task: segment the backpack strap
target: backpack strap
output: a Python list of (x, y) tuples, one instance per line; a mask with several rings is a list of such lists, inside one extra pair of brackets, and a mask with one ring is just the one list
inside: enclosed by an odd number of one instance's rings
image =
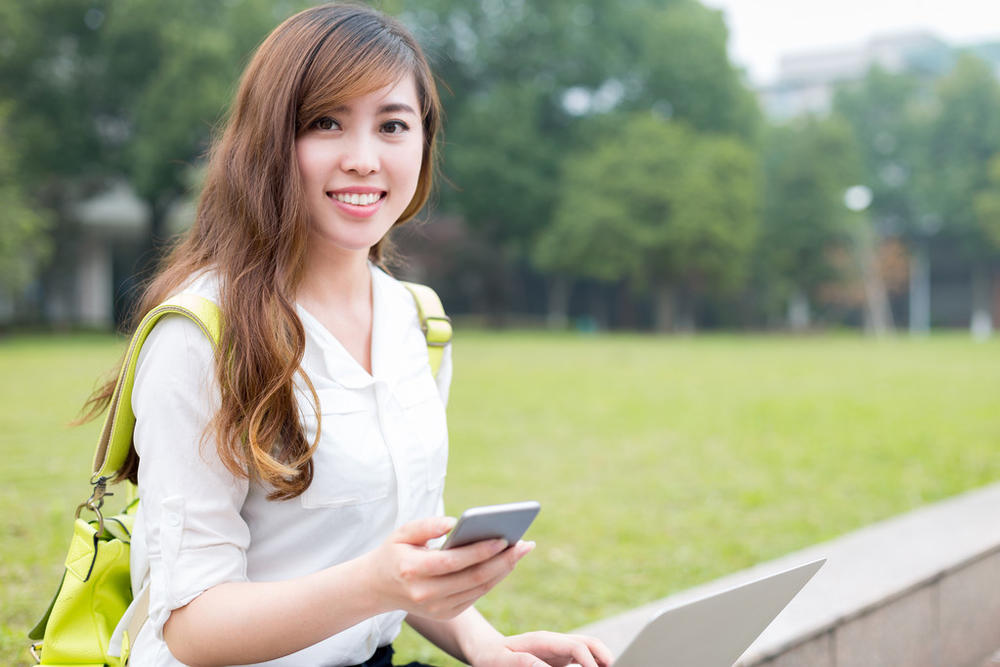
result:
[(433, 289), (425, 285), (401, 281), (401, 284), (409, 290), (416, 304), (422, 330), (425, 336), (427, 343), (429, 362), (432, 374), (436, 377), (442, 363), (444, 348), (452, 340), (453, 332), (450, 318), (446, 315), (439, 297)]
[(187, 317), (197, 325), (214, 344), (218, 344), (221, 328), (221, 311), (215, 303), (203, 297), (189, 293), (181, 293), (169, 299), (150, 311), (142, 320), (133, 334), (117, 381), (95, 454), (91, 483), (96, 485), (111, 478), (124, 463), (130, 449), (135, 423), (135, 416), (132, 409), (131, 397), (139, 353), (144, 342), (155, 324), (165, 315), (178, 314)]
[[(155, 324), (165, 315), (178, 314), (187, 317), (195, 323), (216, 346), (219, 342), (221, 331), (221, 311), (215, 303), (203, 297), (189, 293), (181, 293), (167, 300), (149, 312), (142, 320), (133, 334), (116, 385), (95, 454), (91, 484), (98, 484), (100, 479), (110, 479), (126, 460), (131, 444), (135, 421), (131, 400), (137, 362), (142, 345)], [(414, 298), (423, 331), (427, 342), (429, 362), (435, 378), (442, 362), (444, 348), (452, 338), (452, 326), (435, 291), (429, 287), (414, 283), (402, 282)]]

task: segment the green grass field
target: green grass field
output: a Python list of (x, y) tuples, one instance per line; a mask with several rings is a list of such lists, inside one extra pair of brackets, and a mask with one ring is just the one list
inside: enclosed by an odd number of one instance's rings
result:
[[(450, 407), (451, 453), (446, 501), (453, 515), (470, 505), (535, 498), (544, 508), (528, 534), (539, 546), (479, 607), (502, 630), (510, 633), (539, 628), (566, 630), (926, 503), (1000, 479), (1000, 341), (976, 345), (963, 335), (877, 341), (847, 335), (803, 338), (715, 336), (668, 338), (645, 336), (459, 332), (456, 342), (456, 371)], [(7, 517), (0, 525), (0, 664), (28, 665), (23, 639), (58, 583), (74, 506), (84, 498), (97, 423), (74, 429), (65, 427), (99, 374), (113, 366), (124, 343), (102, 336), (20, 338), (0, 342), (0, 445), (3, 455), (0, 495)], [(408, 632), (399, 640), (400, 657), (453, 665)]]

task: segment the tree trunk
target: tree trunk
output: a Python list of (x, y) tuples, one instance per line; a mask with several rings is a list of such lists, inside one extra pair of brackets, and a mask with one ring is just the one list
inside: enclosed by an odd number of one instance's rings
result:
[(591, 306), (590, 311), (592, 320), (588, 328), (592, 330), (607, 330), (609, 326), (609, 312), (607, 292), (603, 284), (597, 284), (591, 291), (591, 296), (590, 300)]
[(995, 265), (992, 270), (992, 285), (991, 304), (993, 321), (996, 322), (1000, 321), (1000, 270)]
[(811, 319), (809, 298), (801, 288), (796, 287), (790, 297), (788, 305), (788, 325), (792, 331), (800, 332), (808, 329)]
[(136, 268), (137, 276), (140, 281), (146, 281), (156, 270), (166, 250), (168, 238), (166, 227), (167, 214), (172, 200), (164, 196), (146, 200), (150, 207), (149, 230), (139, 258), (139, 264)]
[(564, 329), (568, 326), (569, 318), (568, 313), (572, 282), (567, 276), (555, 275), (549, 279), (547, 324), (550, 329)]
[(918, 239), (911, 251), (909, 267), (909, 331), (911, 335), (925, 335), (930, 332), (931, 308), (931, 277), (928, 244), (926, 239)]
[(676, 308), (676, 291), (670, 284), (663, 282), (657, 284), (654, 288), (653, 297), (654, 319), (654, 327), (655, 331), (663, 333), (673, 331), (674, 327), (674, 319)]
[(692, 335), (696, 330), (697, 326), (696, 321), (696, 297), (693, 290), (683, 289), (677, 295), (675, 300), (674, 331)]
[(975, 340), (987, 340), (992, 334), (993, 326), (991, 302), (991, 286), (990, 275), (987, 265), (982, 262), (977, 262), (972, 268), (972, 315), (970, 323), (970, 331)]
[(874, 232), (866, 219), (859, 224), (855, 236), (856, 250), (864, 287), (866, 306), (865, 314), (866, 330), (877, 336), (885, 335), (893, 330), (893, 320), (886, 289), (879, 270)]

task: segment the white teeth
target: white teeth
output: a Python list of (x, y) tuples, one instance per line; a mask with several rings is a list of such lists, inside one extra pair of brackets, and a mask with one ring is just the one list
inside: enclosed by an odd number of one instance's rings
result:
[(359, 194), (355, 193), (347, 194), (340, 194), (334, 193), (332, 197), (343, 203), (365, 206), (371, 205), (378, 201), (382, 196), (378, 193), (371, 193)]

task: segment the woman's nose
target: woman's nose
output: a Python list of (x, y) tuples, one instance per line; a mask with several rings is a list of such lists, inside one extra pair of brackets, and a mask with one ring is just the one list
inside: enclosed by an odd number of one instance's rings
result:
[(344, 144), (344, 153), (341, 159), (341, 168), (345, 171), (353, 172), (362, 175), (367, 175), (378, 171), (379, 165), (378, 147), (372, 138), (365, 136), (350, 137)]

